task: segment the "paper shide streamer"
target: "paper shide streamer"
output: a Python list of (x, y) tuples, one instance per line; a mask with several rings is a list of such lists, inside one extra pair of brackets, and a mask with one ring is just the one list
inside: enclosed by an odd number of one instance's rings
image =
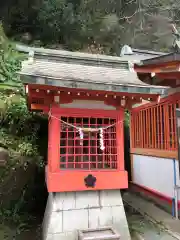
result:
[(82, 128), (79, 128), (78, 130), (80, 138), (80, 145), (82, 146), (83, 145), (83, 141), (84, 135)]
[(105, 150), (104, 141), (103, 128), (98, 129), (90, 128), (78, 128), (78, 131), (80, 139), (80, 145), (82, 146), (83, 144), (84, 132), (98, 132), (99, 130), (100, 134), (100, 138), (99, 142), (100, 144), (100, 148), (103, 152)]
[(104, 141), (104, 137), (103, 128), (100, 128), (100, 148), (103, 152), (105, 150)]

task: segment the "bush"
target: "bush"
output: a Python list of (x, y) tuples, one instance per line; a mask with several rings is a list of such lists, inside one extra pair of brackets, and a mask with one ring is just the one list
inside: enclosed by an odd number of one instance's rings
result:
[(9, 41), (4, 32), (4, 30), (1, 24), (0, 25), (0, 83), (6, 85), (10, 85), (16, 87), (22, 87), (22, 84), (20, 80), (18, 72), (21, 68), (21, 61), (26, 58), (24, 54), (21, 54), (15, 50), (15, 48), (14, 44)]
[(2, 127), (8, 129), (8, 133), (16, 135), (19, 136), (30, 136), (31, 139), (35, 138), (38, 129), (38, 125), (39, 124), (35, 123), (34, 118), (35, 114), (28, 111), (26, 102), (25, 98), (21, 96), (18, 94), (12, 94), (8, 96), (8, 95), (0, 93), (0, 99), (4, 99), (5, 103), (3, 111), (1, 112), (0, 123)]

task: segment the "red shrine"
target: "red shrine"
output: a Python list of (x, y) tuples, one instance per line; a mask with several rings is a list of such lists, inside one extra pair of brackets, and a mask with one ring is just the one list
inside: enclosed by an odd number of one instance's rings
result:
[[(179, 144), (179, 129), (180, 89), (180, 52), (173, 52), (171, 53), (162, 55), (154, 58), (142, 60), (139, 64), (135, 64), (134, 68), (140, 80), (145, 83), (164, 86), (168, 86), (166, 93), (158, 104), (154, 103), (147, 103), (133, 109), (131, 115), (131, 147), (132, 185), (133, 188), (140, 193), (143, 192), (149, 197), (150, 195), (154, 201), (161, 206), (171, 206), (173, 218), (174, 217), (178, 218), (178, 212), (180, 208), (180, 183), (179, 172), (180, 166), (179, 161), (180, 157)], [(141, 167), (141, 175), (139, 178), (139, 170)]]
[(35, 49), (33, 59), (31, 55), (29, 60), (23, 63), (21, 74), (21, 78), (25, 85), (26, 89), (28, 106), (30, 111), (40, 111), (49, 116), (48, 162), (46, 169), (46, 179), (48, 191), (53, 192), (81, 191), (90, 190), (117, 189), (128, 188), (128, 177), (124, 165), (124, 115), (126, 109), (131, 109), (132, 105), (142, 102), (143, 99), (156, 102), (158, 98), (164, 91), (162, 87), (149, 85), (140, 81), (131, 68), (131, 64), (123, 58), (53, 50)]

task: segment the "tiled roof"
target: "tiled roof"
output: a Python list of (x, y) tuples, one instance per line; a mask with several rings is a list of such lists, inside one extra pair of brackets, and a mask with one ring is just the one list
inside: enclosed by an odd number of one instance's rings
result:
[(155, 56), (153, 57), (158, 56), (169, 54), (168, 53), (155, 51), (148, 50), (144, 50), (140, 49), (132, 48), (133, 53), (135, 54), (147, 56), (153, 56), (151, 57)]
[(56, 58), (54, 57), (63, 58), (61, 57), (68, 58), (76, 59), (80, 58), (86, 60), (103, 61), (114, 62), (125, 61), (129, 61), (142, 60), (156, 57), (160, 56), (165, 55), (165, 53), (146, 50), (142, 50), (133, 48), (133, 55), (125, 55), (120, 57), (116, 56), (112, 56), (99, 54), (93, 54), (81, 52), (76, 52), (61, 50), (52, 49), (38, 48), (30, 47), (22, 45), (17, 45), (17, 50), (20, 51), (29, 53), (30, 51), (34, 51), (36, 58), (41, 58), (45, 57)]
[(30, 51), (34, 51), (35, 58), (39, 59), (37, 58), (43, 59), (41, 58), (61, 60), (63, 58), (75, 60), (81, 59), (85, 61), (87, 60), (91, 60), (101, 62), (118, 62), (123, 61), (123, 58), (115, 56), (104, 55), (100, 54), (95, 54), (80, 52), (76, 52), (63, 50), (49, 49), (41, 48), (37, 48), (20, 45), (16, 45), (17, 50), (22, 52), (26, 52), (29, 53)]
[(114, 68), (99, 66), (91, 66), (79, 64), (75, 64), (58, 62), (43, 61), (35, 60), (33, 64), (25, 64), (22, 69), (21, 74), (36, 76), (46, 77), (58, 79), (68, 80), (85, 81), (85, 82), (110, 84), (110, 83), (118, 85), (124, 84), (127, 85), (147, 85), (140, 81), (137, 76), (136, 72), (129, 72), (128, 65), (125, 67)]
[(171, 53), (161, 56), (156, 57), (149, 59), (145, 59), (141, 61), (140, 65), (145, 65), (143, 66), (150, 64), (159, 64), (166, 63), (174, 61), (179, 61), (180, 63), (180, 53)]
[[(165, 88), (149, 85), (144, 83), (139, 80), (136, 73), (132, 71), (129, 67), (129, 61), (122, 60), (122, 57), (116, 57), (92, 54), (69, 52), (71, 51), (64, 51), (44, 49), (35, 49), (35, 57), (33, 61), (27, 61), (23, 63), (22, 71), (20, 72), (22, 81), (25, 83), (38, 83), (39, 79), (45, 79), (39, 84), (44, 84), (62, 87), (67, 87), (82, 88), (94, 90), (121, 91), (150, 93), (152, 92), (157, 94), (163, 92)], [(139, 90), (135, 89), (137, 86)]]

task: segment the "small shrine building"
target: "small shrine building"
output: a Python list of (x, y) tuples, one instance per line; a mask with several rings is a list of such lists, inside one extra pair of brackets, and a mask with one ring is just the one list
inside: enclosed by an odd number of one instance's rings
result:
[[(75, 240), (74, 230), (81, 229), (95, 228), (101, 226), (114, 225), (125, 239), (130, 239), (126, 218), (120, 192), (120, 190), (128, 187), (128, 175), (124, 165), (124, 131), (125, 109), (131, 110), (133, 105), (142, 102), (142, 99), (156, 103), (161, 95), (165, 93), (167, 87), (154, 86), (142, 82), (134, 71), (131, 62), (127, 60), (129, 57), (116, 57), (64, 51), (44, 49), (31, 49), (29, 59), (23, 63), (22, 70), (20, 74), (26, 90), (28, 106), (30, 111), (40, 111), (47, 115), (49, 120), (48, 141), (48, 156), (46, 170), (46, 179), (47, 189), (49, 193), (47, 208), (45, 212), (43, 238), (46, 239), (51, 235), (59, 237), (70, 232)], [(55, 221), (63, 223), (54, 228)], [(72, 219), (72, 223), (68, 225), (68, 219)]]

